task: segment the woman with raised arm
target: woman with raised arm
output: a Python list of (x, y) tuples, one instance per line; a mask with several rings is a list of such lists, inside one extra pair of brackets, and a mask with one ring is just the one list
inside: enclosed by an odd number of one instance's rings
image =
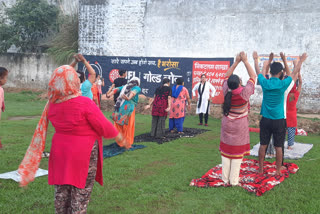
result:
[[(92, 101), (93, 99), (93, 94), (91, 89), (96, 80), (96, 73), (95, 71), (89, 63), (83, 56), (82, 54), (78, 54), (76, 57), (76, 61), (81, 62), (84, 64), (89, 74), (88, 75), (88, 79), (82, 79), (84, 80), (81, 85), (81, 90), (82, 96), (84, 96), (90, 98)], [(74, 67), (73, 65), (72, 67)], [(81, 73), (80, 74), (81, 76)]]
[[(302, 87), (302, 78), (299, 69), (298, 80), (298, 87), (295, 83), (294, 85), (290, 92), (288, 97), (287, 98), (287, 110), (286, 115), (287, 119), (287, 130), (288, 134), (287, 138), (288, 144), (288, 150), (292, 150), (293, 148), (295, 137), (295, 133), (297, 125), (297, 109), (296, 107), (298, 100)], [(295, 59), (294, 64), (295, 68), (297, 66), (297, 62)]]
[(115, 108), (114, 113), (113, 111), (112, 117), (115, 126), (118, 131), (124, 136), (124, 140), (120, 140), (116, 141), (119, 147), (124, 147), (129, 150), (134, 142), (135, 122), (135, 107), (138, 105), (139, 95), (141, 91), (140, 84), (140, 79), (136, 77), (132, 77), (126, 85), (116, 88), (112, 92), (113, 94), (120, 93), (116, 101)]
[(107, 138), (116, 138), (117, 141), (123, 138), (115, 128), (110, 121), (108, 121), (100, 110), (91, 99), (81, 96), (80, 87), (80, 81), (74, 68), (68, 65), (64, 65), (57, 68), (53, 73), (49, 82), (48, 95), (49, 99), (46, 105), (34, 134), (30, 145), (22, 162), (19, 167), (19, 173), (21, 176), (20, 186), (24, 186), (33, 181), (41, 160), (41, 156), (45, 146), (48, 124), (50, 120), (55, 130), (53, 137), (49, 160), (48, 179), (48, 183), (55, 186), (54, 197), (55, 195), (55, 213), (86, 213), (87, 208), (94, 183), (96, 181), (103, 185), (102, 169), (103, 165), (103, 156), (102, 137)]
[[(224, 184), (238, 185), (239, 179), (240, 168), (243, 156), (250, 155), (250, 142), (249, 129), (248, 112), (249, 98), (254, 92), (255, 87), (256, 75), (253, 69), (248, 62), (247, 56), (243, 51), (237, 55), (235, 63), (230, 67), (225, 76), (225, 79), (223, 83), (223, 93), (225, 97), (223, 108), (223, 115), (221, 129), (220, 147), (219, 149), (221, 153), (222, 163), (222, 180), (226, 183)], [(233, 73), (236, 67), (242, 61), (244, 64), (250, 78), (245, 86), (241, 86), (239, 77)]]

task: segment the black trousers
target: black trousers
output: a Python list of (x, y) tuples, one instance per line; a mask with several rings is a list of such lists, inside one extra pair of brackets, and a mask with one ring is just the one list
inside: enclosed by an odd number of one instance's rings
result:
[(206, 125), (208, 123), (208, 119), (209, 115), (208, 113), (210, 102), (209, 100), (208, 103), (207, 110), (205, 114), (201, 113), (200, 112), (199, 117), (200, 123), (203, 123), (203, 117), (204, 115), (205, 123)]

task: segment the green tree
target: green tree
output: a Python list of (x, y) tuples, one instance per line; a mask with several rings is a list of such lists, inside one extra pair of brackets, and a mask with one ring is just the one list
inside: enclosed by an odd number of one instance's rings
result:
[(54, 5), (50, 5), (44, 0), (18, 0), (14, 6), (6, 9), (3, 17), (0, 17), (0, 53), (4, 53), (13, 45), (20, 49), (21, 52), (39, 52), (39, 46), (38, 48), (39, 41), (49, 35), (51, 32), (56, 30), (57, 26), (57, 19), (59, 11)]

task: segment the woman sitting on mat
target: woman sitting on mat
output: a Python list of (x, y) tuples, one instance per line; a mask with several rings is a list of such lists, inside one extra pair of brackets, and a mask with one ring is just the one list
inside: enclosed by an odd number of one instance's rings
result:
[[(250, 155), (250, 141), (249, 132), (248, 109), (249, 98), (254, 92), (255, 87), (256, 75), (253, 69), (248, 62), (247, 56), (243, 51), (237, 55), (235, 63), (230, 67), (225, 76), (225, 79), (223, 83), (223, 93), (225, 97), (223, 108), (223, 115), (221, 127), (220, 149), (222, 161), (222, 180), (227, 184), (238, 185), (239, 181), (240, 166), (244, 155)], [(233, 74), (234, 70), (241, 61), (244, 63), (250, 78), (245, 87), (241, 86), (241, 82), (238, 76)]]
[[(115, 142), (121, 147), (125, 147), (126, 149), (130, 149), (134, 141), (135, 121), (135, 108), (138, 103), (139, 97), (139, 93), (141, 92), (140, 83), (140, 78), (134, 77), (129, 80), (128, 84), (114, 89), (113, 94), (120, 92), (119, 96), (115, 104), (115, 110), (112, 116), (116, 129), (124, 136), (124, 140), (119, 140)], [(127, 144), (123, 144), (126, 140)]]
[(41, 155), (45, 147), (46, 137), (49, 120), (55, 129), (49, 159), (49, 166), (48, 183), (55, 186), (55, 213), (86, 213), (87, 207), (95, 180), (103, 185), (102, 169), (103, 163), (102, 137), (107, 138), (116, 138), (116, 140), (123, 139), (111, 122), (107, 120), (95, 103), (88, 97), (81, 96), (80, 85), (80, 81), (74, 68), (68, 65), (64, 65), (57, 68), (53, 73), (49, 82), (48, 96), (49, 100), (46, 105), (34, 134), (31, 143), (19, 168), (19, 173), (21, 176), (20, 186), (24, 186), (33, 181), (41, 160)]
[(185, 115), (186, 99), (188, 103), (188, 110), (190, 111), (191, 107), (190, 104), (191, 104), (188, 90), (183, 86), (185, 81), (181, 78), (177, 78), (176, 83), (172, 88), (172, 93), (171, 106), (169, 120), (169, 129), (171, 132), (175, 132), (174, 129), (175, 127), (180, 135), (181, 134), (183, 133), (183, 126)]

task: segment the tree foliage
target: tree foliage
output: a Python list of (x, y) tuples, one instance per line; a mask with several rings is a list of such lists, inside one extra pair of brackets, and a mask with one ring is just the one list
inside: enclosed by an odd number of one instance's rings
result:
[(50, 5), (44, 0), (18, 0), (14, 6), (10, 8), (5, 9), (4, 17), (0, 17), (0, 52), (4, 53), (13, 45), (20, 49), (21, 52), (39, 52), (39, 41), (44, 38), (57, 28), (57, 19), (59, 11), (54, 5)]
[(73, 15), (69, 16), (64, 16), (60, 21), (59, 30), (53, 39), (49, 44), (49, 48), (47, 51), (49, 55), (53, 57), (55, 61), (59, 64), (65, 64), (70, 62), (74, 54), (78, 52), (78, 27), (79, 23), (78, 14)]

